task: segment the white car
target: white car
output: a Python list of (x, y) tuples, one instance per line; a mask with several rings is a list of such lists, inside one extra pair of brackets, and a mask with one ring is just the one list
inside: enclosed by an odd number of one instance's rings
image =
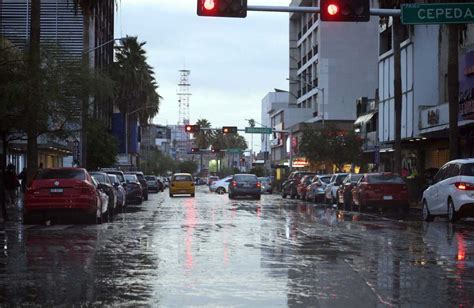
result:
[(325, 198), (326, 202), (331, 202), (329, 203), (335, 204), (336, 202), (337, 191), (339, 187), (348, 174), (346, 173), (337, 173), (332, 175), (331, 179), (325, 189)]
[(433, 182), (423, 193), (422, 201), (423, 207), (422, 213), (424, 221), (432, 221), (435, 216), (447, 215), (450, 222), (454, 222), (463, 217), (474, 217), (474, 159), (460, 159), (448, 162), (438, 171), (434, 178)]
[(220, 194), (222, 194), (228, 192), (228, 189), (229, 185), (233, 178), (233, 176), (229, 176), (214, 182), (213, 181), (209, 187), (209, 188), (211, 192), (216, 192)]

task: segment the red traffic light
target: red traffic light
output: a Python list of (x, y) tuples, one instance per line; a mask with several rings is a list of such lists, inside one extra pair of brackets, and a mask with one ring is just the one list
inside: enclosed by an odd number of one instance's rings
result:
[(197, 0), (197, 16), (224, 17), (238, 17), (242, 18), (247, 16), (247, 0)]
[(193, 153), (197, 153), (201, 151), (200, 150), (199, 148), (191, 148), (191, 152)]
[(346, 22), (366, 22), (370, 20), (370, 0), (320, 0), (320, 17), (321, 21)]
[(199, 132), (200, 130), (200, 126), (198, 125), (185, 125), (185, 132), (188, 133), (192, 133)]
[(336, 15), (339, 11), (339, 7), (335, 4), (331, 4), (327, 6), (327, 13), (332, 16)]
[(222, 132), (225, 134), (233, 133), (237, 133), (237, 127), (233, 126), (226, 126), (222, 127)]

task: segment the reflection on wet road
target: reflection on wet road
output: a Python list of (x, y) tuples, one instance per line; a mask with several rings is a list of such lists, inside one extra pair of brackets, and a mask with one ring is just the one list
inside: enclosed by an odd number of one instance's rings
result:
[(141, 206), (133, 206), (124, 214), (120, 214), (114, 222), (97, 226), (78, 225), (24, 226), (18, 223), (7, 224), (0, 231), (0, 301), (1, 305), (40, 304), (44, 306), (82, 304), (106, 305), (151, 306), (359, 306), (367, 307), (381, 305), (474, 306), (473, 223), (465, 222), (454, 226), (441, 219), (429, 224), (420, 222), (416, 217), (381, 216), (377, 213), (342, 212), (326, 206), (317, 206), (296, 200), (284, 200), (276, 195), (264, 195), (260, 201), (242, 199), (230, 201), (226, 195), (209, 194), (206, 187), (199, 187), (195, 198), (183, 197), (169, 198), (165, 192), (153, 196)]

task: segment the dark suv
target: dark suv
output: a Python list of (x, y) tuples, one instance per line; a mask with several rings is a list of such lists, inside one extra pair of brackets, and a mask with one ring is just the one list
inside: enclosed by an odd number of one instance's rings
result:
[(137, 177), (142, 187), (142, 194), (143, 198), (145, 201), (148, 200), (148, 186), (147, 181), (142, 171), (129, 171), (125, 173), (128, 174), (135, 174)]
[(308, 175), (313, 175), (314, 177), (315, 172), (303, 171), (295, 171), (291, 172), (287, 180), (283, 182), (281, 192), (282, 197), (285, 198), (289, 195), (293, 200), (297, 195), (297, 187), (301, 180), (303, 176)]
[(252, 196), (259, 201), (261, 197), (261, 184), (258, 180), (257, 176), (253, 174), (237, 174), (233, 176), (232, 180), (229, 185), (229, 194), (228, 192), (229, 199), (233, 199), (237, 196)]

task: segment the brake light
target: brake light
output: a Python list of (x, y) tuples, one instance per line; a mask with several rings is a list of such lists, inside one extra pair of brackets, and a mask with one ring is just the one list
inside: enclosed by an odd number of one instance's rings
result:
[(257, 182), (256, 187), (260, 188), (261, 187), (261, 183), (259, 182)]
[(462, 182), (456, 182), (455, 185), (457, 189), (465, 191), (469, 191), (474, 190), (474, 184), (470, 183)]
[(233, 187), (237, 187), (237, 182), (236, 181), (232, 181), (232, 185)]

